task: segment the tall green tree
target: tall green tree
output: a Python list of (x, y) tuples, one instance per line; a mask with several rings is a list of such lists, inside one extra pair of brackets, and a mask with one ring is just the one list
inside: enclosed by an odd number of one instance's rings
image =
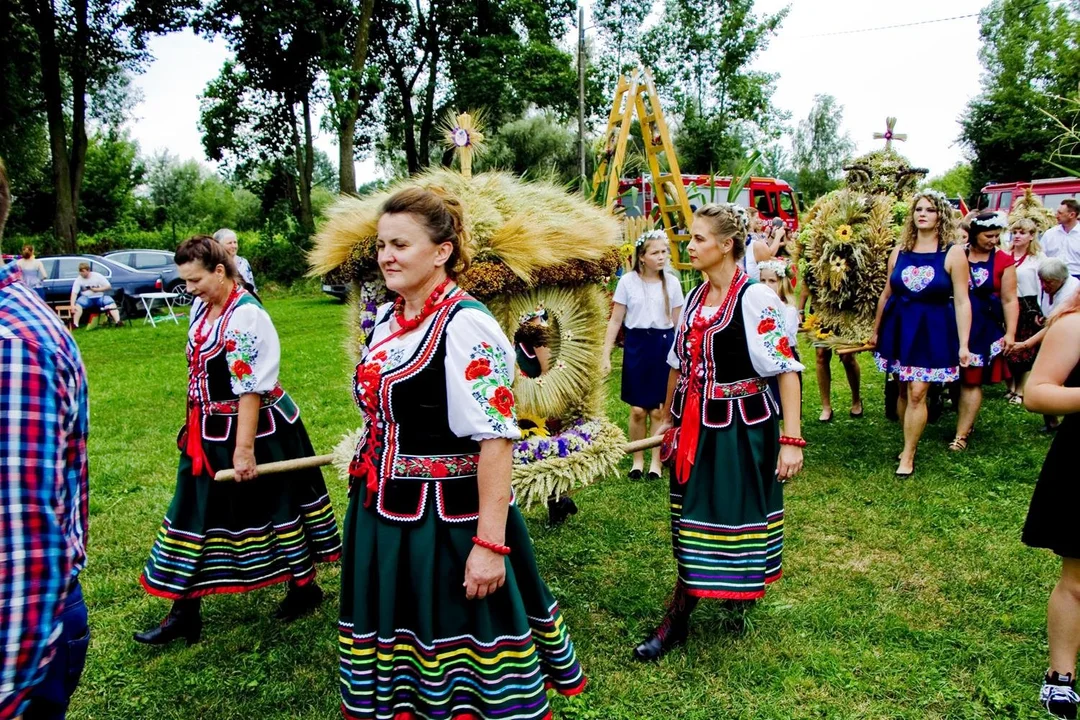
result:
[(357, 126), (360, 113), (370, 107), (378, 88), (378, 70), (369, 66), (368, 61), (371, 42), (371, 28), (376, 0), (359, 0), (359, 4), (347, 6), (345, 13), (346, 24), (333, 34), (322, 33), (324, 60), (332, 102), (329, 109), (338, 140), (338, 188), (341, 193), (356, 195), (357, 189), (355, 171)]
[[(298, 203), (296, 217), (304, 234), (311, 236), (315, 228), (311, 194), (315, 160), (314, 139), (314, 107), (321, 97), (328, 38), (341, 38), (351, 17), (352, 8), (343, 0), (277, 0), (269, 5), (261, 0), (213, 0), (205, 5), (195, 25), (201, 32), (223, 36), (234, 53), (235, 63), (227, 63), (218, 79), (208, 86), (203, 114), (204, 144), (211, 159), (223, 158), (226, 153), (237, 154), (239, 142), (261, 144), (278, 159), (292, 159)], [(242, 140), (235, 131), (246, 124), (261, 128), (259, 140)]]
[(982, 92), (969, 102), (961, 121), (961, 139), (972, 155), (972, 185), (975, 190), (992, 181), (1018, 181), (1061, 174), (1060, 170), (1047, 162), (1059, 131), (1044, 111), (1060, 116), (1066, 112), (1066, 103), (1058, 98), (1074, 94), (1080, 79), (1080, 2), (1074, 0), (1055, 6), (1046, 0), (993, 0), (982, 12), (980, 20), (981, 49), (980, 60), (984, 69)]
[(597, 85), (604, 102), (598, 109), (606, 114), (619, 76), (633, 70), (640, 62), (640, 34), (645, 21), (654, 6), (654, 0), (596, 0), (591, 6), (592, 20), (596, 30), (597, 43), (590, 58), (596, 75), (588, 80)]
[(972, 185), (972, 167), (970, 163), (962, 161), (958, 163), (941, 175), (931, 177), (927, 182), (928, 186), (941, 191), (950, 197), (958, 197), (966, 199), (971, 197), (974, 189)]
[[(22, 73), (34, 82), (7, 87), (8, 96), (22, 95), (21, 104), (43, 118), (49, 142), (54, 206), (54, 234), (66, 249), (75, 251), (78, 212), (88, 145), (87, 122), (95, 104), (107, 105), (124, 94), (125, 73), (141, 69), (149, 58), (145, 45), (150, 35), (169, 31), (184, 25), (192, 0), (145, 0), (122, 2), (111, 0), (7, 0), (0, 9), (0, 34), (0, 47), (17, 44), (22, 54), (30, 53), (35, 62)], [(39, 103), (25, 102), (27, 93), (35, 95)], [(6, 68), (0, 75), (11, 75)]]
[(398, 147), (403, 152), (404, 169), (411, 174), (428, 166), (436, 157), (449, 161), (449, 155), (439, 150), (438, 122), (447, 110), (484, 110), (491, 133), (503, 123), (519, 118), (530, 104), (568, 116), (576, 104), (577, 75), (570, 54), (557, 47), (575, 7), (573, 0), (478, 0), (474, 2), (442, 0), (415, 3), (410, 0), (384, 0), (375, 8), (380, 21), (372, 25), (374, 61), (383, 71), (384, 83), (378, 105), (381, 110), (381, 153), (391, 164)]
[(776, 75), (752, 70), (750, 66), (755, 57), (766, 48), (788, 12), (786, 8), (774, 14), (758, 16), (753, 10), (753, 0), (664, 0), (661, 21), (644, 34), (640, 52), (643, 61), (654, 69), (657, 90), (666, 110), (673, 111), (681, 120), (675, 141), (681, 167), (691, 171), (705, 172), (711, 169), (733, 172), (751, 146), (763, 146), (778, 136), (786, 114), (771, 103)]
[(504, 124), (489, 140), (487, 150), (474, 166), (479, 170), (492, 169), (508, 170), (518, 175), (549, 178), (562, 183), (569, 183), (578, 175), (577, 134), (551, 113), (533, 115)]
[(850, 160), (855, 146), (848, 133), (843, 131), (843, 106), (838, 104), (833, 96), (826, 94), (814, 95), (813, 104), (807, 117), (799, 122), (792, 138), (792, 161), (795, 169), (797, 189), (802, 193), (808, 203), (839, 186), (842, 176), (844, 164)]
[(138, 156), (138, 145), (125, 134), (115, 130), (94, 133), (89, 137), (79, 219), (80, 230), (95, 234), (131, 221), (135, 205), (135, 189), (143, 182), (145, 175), (145, 166)]
[(193, 160), (181, 163), (177, 157), (163, 150), (148, 161), (147, 180), (150, 198), (159, 212), (159, 216), (170, 229), (173, 242), (178, 242), (178, 228), (182, 229), (188, 226), (192, 215), (193, 200), (202, 175), (199, 164)]

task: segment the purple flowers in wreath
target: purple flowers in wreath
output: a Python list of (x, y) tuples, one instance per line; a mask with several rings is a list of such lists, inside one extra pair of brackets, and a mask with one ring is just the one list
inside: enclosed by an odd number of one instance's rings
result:
[(587, 420), (582, 418), (574, 421), (558, 434), (549, 437), (535, 436), (516, 442), (513, 453), (515, 464), (528, 464), (554, 458), (565, 458), (575, 453), (588, 449), (597, 433), (601, 430), (601, 423), (596, 420)]

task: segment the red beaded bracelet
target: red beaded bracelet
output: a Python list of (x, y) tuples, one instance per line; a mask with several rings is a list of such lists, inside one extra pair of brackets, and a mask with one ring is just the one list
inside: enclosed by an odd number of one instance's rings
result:
[(471, 541), (476, 545), (484, 548), (503, 556), (509, 555), (511, 552), (511, 547), (494, 543), (484, 540), (477, 536), (474, 536)]
[(805, 448), (807, 444), (806, 440), (800, 437), (782, 436), (778, 439), (781, 445), (789, 445), (801, 448)]

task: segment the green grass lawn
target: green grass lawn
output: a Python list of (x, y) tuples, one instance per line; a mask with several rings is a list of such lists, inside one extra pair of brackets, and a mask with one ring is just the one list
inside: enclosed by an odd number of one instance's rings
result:
[[(558, 530), (545, 529), (546, 512), (537, 506), (527, 514), (543, 575), (559, 599), (590, 684), (583, 696), (554, 700), (556, 717), (604, 720), (612, 718), (758, 719), (817, 718), (1037, 718), (1037, 690), (1046, 665), (1045, 602), (1059, 569), (1052, 554), (1027, 549), (1018, 541), (1031, 490), (1050, 441), (1035, 432), (1042, 420), (1004, 402), (1001, 389), (990, 390), (968, 453), (947, 453), (956, 418), (951, 413), (926, 430), (914, 478), (902, 481), (892, 475), (902, 442), (900, 428), (882, 418), (882, 377), (863, 356), (866, 417), (849, 420), (847, 390), (839, 362), (834, 360), (836, 421), (826, 426), (815, 421), (820, 409), (812, 369), (806, 376), (806, 469), (787, 491), (784, 577), (747, 616), (747, 629), (736, 636), (716, 603), (700, 605), (688, 645), (655, 665), (634, 664), (629, 650), (655, 625), (675, 577), (669, 539), (666, 483), (631, 482), (620, 472), (575, 493), (581, 512)], [(91, 382), (91, 514), (89, 564), (83, 575), (93, 634), (88, 663), (71, 711), (71, 718), (334, 718), (338, 713), (336, 650), (338, 567), (322, 569), (319, 580), (330, 596), (320, 612), (285, 627), (269, 619), (284, 588), (207, 599), (203, 606), (205, 626), (201, 644), (153, 649), (133, 643), (130, 634), (160, 620), (169, 605), (143, 592), (137, 579), (172, 493), (186, 386), (183, 326), (141, 326), (76, 332)], [(281, 383), (295, 397), (317, 452), (326, 452), (359, 421), (349, 390), (350, 363), (344, 348), (346, 309), (321, 296), (289, 296), (266, 302), (282, 340)], [(346, 507), (346, 486), (329, 469), (325, 475), (340, 519)], [(625, 427), (616, 372), (609, 380), (609, 414)]]

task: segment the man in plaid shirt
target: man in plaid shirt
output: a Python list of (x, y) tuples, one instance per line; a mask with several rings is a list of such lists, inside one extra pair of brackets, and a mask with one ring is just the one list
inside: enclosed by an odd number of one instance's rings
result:
[[(90, 633), (78, 575), (85, 563), (88, 499), (86, 443), (88, 424), (86, 377), (77, 346), (54, 312), (23, 283), (15, 261), (0, 267), (0, 718), (63, 718), (84, 663)], [(0, 162), (0, 233), (10, 200), (3, 168)]]

